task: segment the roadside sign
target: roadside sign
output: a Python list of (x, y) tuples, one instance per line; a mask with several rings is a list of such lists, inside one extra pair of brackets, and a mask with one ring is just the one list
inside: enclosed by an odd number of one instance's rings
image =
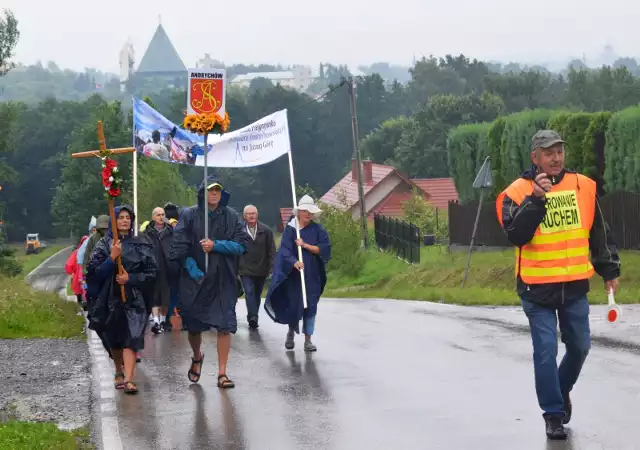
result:
[(473, 188), (489, 188), (493, 186), (492, 177), (491, 165), (490, 160), (490, 156), (487, 156), (480, 169), (473, 183)]

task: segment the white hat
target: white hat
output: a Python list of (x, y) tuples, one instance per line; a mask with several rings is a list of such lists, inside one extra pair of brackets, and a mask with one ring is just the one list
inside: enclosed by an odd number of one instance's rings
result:
[(92, 215), (90, 222), (88, 230), (90, 233), (93, 228), (96, 228), (97, 222), (97, 218), (93, 216)]
[(293, 209), (293, 213), (296, 214), (301, 210), (307, 211), (315, 215), (319, 215), (322, 211), (315, 203), (313, 199), (309, 195), (305, 195), (299, 200), (298, 207)]

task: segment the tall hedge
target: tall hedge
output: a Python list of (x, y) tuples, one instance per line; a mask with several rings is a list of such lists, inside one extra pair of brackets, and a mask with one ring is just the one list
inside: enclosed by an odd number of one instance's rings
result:
[(461, 202), (464, 202), (476, 199), (479, 193), (472, 185), (478, 171), (483, 161), (488, 155), (488, 133), (491, 127), (491, 123), (473, 124), (463, 125), (453, 128), (449, 133), (447, 143), (447, 148), (451, 158), (451, 163), (452, 173), (454, 180)]
[(548, 122), (546, 128), (557, 131), (559, 133), (561, 133), (567, 122), (573, 113), (566, 111), (560, 111), (553, 113)]
[[(604, 193), (605, 150), (605, 136), (612, 114), (611, 112), (598, 112), (592, 114), (590, 123), (585, 133), (582, 147), (585, 151), (583, 155), (583, 173), (596, 181), (600, 195)], [(591, 148), (591, 151), (586, 151)]]
[(636, 192), (640, 190), (640, 105), (619, 111), (611, 116), (606, 133), (605, 160), (605, 167), (604, 178), (606, 192), (612, 192), (618, 190), (628, 190)]
[(500, 191), (507, 185), (504, 177), (501, 156), (501, 146), (502, 136), (505, 126), (505, 117), (499, 117), (491, 123), (488, 133), (488, 152), (491, 157), (492, 175), (494, 187), (493, 190), (493, 195), (497, 196)]
[(547, 124), (554, 112), (550, 110), (541, 109), (529, 110), (507, 116), (504, 118), (505, 124), (501, 140), (500, 151), (501, 171), (504, 177), (505, 186), (520, 176), (523, 171), (530, 167), (531, 163), (530, 155), (531, 151), (531, 138), (538, 130), (547, 128)]

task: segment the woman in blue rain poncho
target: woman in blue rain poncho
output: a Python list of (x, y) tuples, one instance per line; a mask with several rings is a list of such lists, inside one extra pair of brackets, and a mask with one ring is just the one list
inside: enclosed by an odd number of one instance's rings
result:
[[(305, 335), (304, 351), (311, 352), (318, 350), (311, 339), (314, 334), (318, 303), (326, 285), (326, 263), (331, 259), (331, 248), (328, 234), (322, 225), (312, 220), (322, 212), (310, 196), (305, 195), (301, 199), (292, 219), (284, 229), (279, 250), (277, 254), (272, 277), (264, 307), (266, 312), (275, 322), (289, 325), (284, 347), (289, 350), (294, 348), (294, 333), (299, 333), (299, 321), (303, 321), (302, 331)], [(300, 272), (303, 268), (308, 308), (304, 308), (302, 293), (302, 285)], [(302, 250), (303, 261), (298, 261), (298, 245)], [(300, 229), (300, 240), (296, 235), (296, 220)]]
[[(111, 230), (96, 244), (87, 267), (87, 283), (92, 301), (89, 306), (89, 327), (98, 333), (114, 360), (116, 372), (114, 381), (116, 389), (122, 389), (130, 395), (139, 392), (133, 380), (136, 366), (136, 353), (144, 348), (144, 338), (150, 307), (150, 299), (149, 292), (153, 287), (157, 269), (152, 246), (146, 240), (133, 236), (134, 212), (129, 205), (116, 208), (115, 214), (119, 242), (114, 246), (114, 238)], [(121, 256), (124, 273), (119, 276), (116, 261)], [(125, 302), (121, 296), (121, 285), (125, 290)]]

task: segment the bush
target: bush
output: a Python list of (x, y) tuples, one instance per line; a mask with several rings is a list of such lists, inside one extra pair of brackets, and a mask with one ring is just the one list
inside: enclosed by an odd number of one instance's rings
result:
[(506, 183), (503, 173), (501, 154), (501, 146), (502, 136), (505, 126), (505, 121), (504, 117), (500, 117), (493, 122), (492, 122), (488, 132), (487, 141), (488, 149), (488, 153), (491, 158), (492, 173), (493, 185), (494, 185), (493, 192), (494, 196), (496, 196), (506, 187)]
[(0, 274), (9, 277), (14, 277), (18, 275), (22, 272), (22, 268), (20, 264), (15, 257), (15, 251), (4, 245), (0, 243)]
[(472, 187), (473, 182), (481, 165), (488, 154), (488, 134), (492, 124), (490, 123), (481, 123), (458, 126), (449, 132), (447, 146), (451, 158), (452, 174), (459, 196), (461, 202), (465, 202), (476, 199), (479, 195), (479, 191)]
[(437, 240), (448, 239), (448, 222), (445, 214), (436, 214), (436, 208), (427, 202), (417, 188), (414, 188), (411, 199), (403, 202), (404, 220), (419, 227), (422, 235), (433, 234)]
[(331, 242), (332, 257), (328, 264), (328, 270), (335, 271), (347, 276), (356, 277), (361, 273), (364, 268), (365, 262), (365, 254), (362, 244), (362, 235), (360, 221), (354, 220), (350, 212), (340, 210), (333, 206), (323, 204), (321, 207), (323, 211), (319, 220), (327, 231)]
[(604, 179), (607, 192), (622, 190), (638, 191), (640, 187), (640, 164), (639, 160), (640, 152), (640, 105), (622, 110), (612, 115), (606, 132), (605, 165)]
[(583, 165), (584, 174), (595, 180), (601, 193), (604, 183), (604, 160), (605, 134), (610, 120), (612, 116), (612, 112), (599, 112), (593, 114), (588, 128), (585, 133), (583, 144), (584, 149), (591, 149), (590, 153), (585, 151)]
[(531, 166), (530, 154), (531, 152), (531, 137), (539, 130), (547, 128), (547, 124), (552, 114), (550, 110), (539, 109), (526, 111), (505, 117), (505, 127), (502, 135), (500, 151), (502, 168), (502, 173), (507, 184), (520, 177), (521, 173)]

